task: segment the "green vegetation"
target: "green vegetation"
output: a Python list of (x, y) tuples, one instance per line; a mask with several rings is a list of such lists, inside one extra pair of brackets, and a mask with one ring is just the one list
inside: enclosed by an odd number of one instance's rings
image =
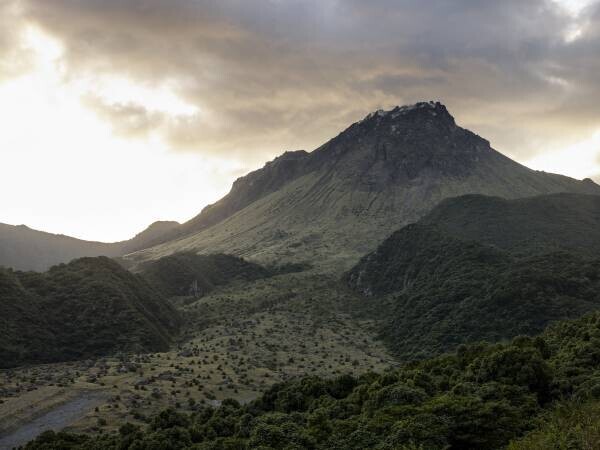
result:
[(524, 438), (514, 441), (508, 446), (508, 450), (534, 450), (547, 449), (560, 450), (583, 449), (597, 449), (600, 445), (600, 401), (592, 401), (588, 403), (567, 402), (559, 405), (553, 410), (544, 415), (540, 421), (539, 427), (527, 434)]
[[(538, 337), (517, 337), (509, 344), (479, 344), (459, 347), (456, 353), (416, 363), (380, 374), (368, 373), (357, 378), (347, 375), (327, 380), (316, 377), (309, 377), (276, 385), (255, 401), (243, 406), (232, 400), (225, 400), (220, 408), (199, 407), (191, 416), (167, 410), (151, 419), (145, 429), (123, 424), (119, 434), (94, 436), (47, 432), (28, 445), (26, 449), (91, 449), (95, 448), (132, 449), (144, 448), (253, 449), (499, 449), (510, 445), (512, 449), (545, 448), (598, 448), (597, 419), (579, 420), (584, 413), (596, 411), (600, 393), (600, 313), (595, 313), (575, 321), (561, 323), (551, 327)], [(589, 447), (561, 446), (561, 442), (585, 443)], [(564, 412), (565, 403), (575, 406)]]
[(366, 257), (346, 276), (346, 280), (353, 288), (371, 297), (365, 301), (364, 308), (378, 311), (383, 321), (382, 334), (392, 349), (403, 359), (419, 359), (432, 356), (454, 349), (460, 344), (479, 341), (498, 342), (523, 334), (531, 335), (541, 332), (550, 322), (577, 317), (600, 308), (600, 260), (587, 259), (564, 252), (517, 257), (496, 248), (470, 241), (462, 241), (444, 234), (428, 226), (414, 224), (401, 229), (383, 243), (376, 252)]
[(345, 281), (355, 290), (368, 297), (362, 310), (372, 310), (382, 321), (381, 334), (393, 350), (403, 359), (421, 359), (454, 349), (460, 344), (482, 340), (497, 342), (522, 334), (536, 334), (553, 321), (578, 317), (600, 307), (600, 260), (594, 258), (600, 251), (600, 197), (580, 194), (555, 194), (514, 200), (472, 195), (445, 200), (421, 220), (398, 231), (380, 245), (376, 251), (364, 257), (345, 277)]
[[(356, 320), (347, 311), (350, 292), (331, 278), (305, 271), (280, 275), (249, 282), (238, 282), (219, 287), (198, 299), (182, 298), (175, 301), (185, 322), (174, 346), (167, 352), (147, 354), (123, 354), (88, 360), (29, 366), (0, 371), (0, 436), (18, 420), (20, 424), (27, 423), (40, 411), (89, 391), (100, 391), (106, 400), (95, 411), (91, 410), (69, 425), (69, 430), (85, 433), (112, 432), (128, 421), (136, 425), (144, 425), (145, 420), (170, 407), (180, 412), (192, 412), (197, 406), (213, 405), (227, 398), (234, 398), (242, 404), (252, 400), (274, 384), (309, 374), (321, 377), (333, 377), (348, 373), (357, 376), (369, 371), (381, 372), (395, 363), (394, 359), (372, 332), (373, 322)], [(63, 387), (65, 393), (56, 393), (57, 386)]]
[(199, 255), (192, 252), (183, 252), (164, 257), (158, 260), (145, 262), (138, 268), (142, 276), (153, 287), (168, 297), (196, 295), (203, 295), (211, 291), (217, 286), (241, 280), (250, 281), (271, 276), (272, 272), (257, 264), (248, 262), (241, 258), (223, 254)]
[(44, 273), (13, 271), (9, 269), (0, 269), (0, 367), (10, 367), (24, 363), (62, 361), (108, 354), (120, 351), (133, 352), (166, 350), (180, 325), (179, 313), (138, 276), (132, 274), (107, 257), (92, 258), (84, 258), (56, 266)]
[(572, 251), (581, 255), (594, 256), (600, 254), (600, 196), (562, 193), (513, 200), (477, 195), (468, 195), (444, 200), (418, 223), (433, 226), (452, 236), (465, 240), (472, 240), (482, 243), (492, 245), (519, 255), (524, 255), (561, 250)]

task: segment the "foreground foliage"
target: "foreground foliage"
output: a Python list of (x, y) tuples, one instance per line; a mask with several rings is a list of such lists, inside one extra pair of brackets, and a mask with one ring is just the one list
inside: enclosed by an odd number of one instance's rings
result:
[(583, 449), (597, 449), (600, 445), (600, 401), (593, 401), (588, 403), (579, 404), (574, 402), (569, 402), (560, 405), (543, 417), (538, 428), (527, 434), (524, 438), (516, 440), (509, 445), (508, 450), (530, 450), (549, 449), (560, 450)]
[[(200, 408), (190, 416), (167, 410), (152, 419), (146, 429), (124, 424), (118, 435), (89, 436), (47, 432), (28, 445), (26, 449), (169, 449), (184, 448), (207, 449), (421, 449), (497, 449), (524, 435), (523, 440), (512, 442), (512, 449), (547, 448), (543, 443), (564, 441), (599, 445), (596, 423), (581, 422), (579, 417), (587, 411), (597, 411), (597, 406), (591, 406), (600, 400), (600, 312), (572, 322), (559, 323), (537, 337), (517, 337), (509, 344), (481, 344), (459, 347), (456, 353), (408, 365), (401, 369), (379, 374), (370, 373), (358, 378), (343, 376), (329, 380), (312, 377), (276, 385), (254, 402), (243, 406), (232, 400), (225, 400), (220, 408)], [(574, 446), (559, 446), (554, 448), (587, 448)], [(570, 408), (563, 414), (565, 402)], [(553, 417), (561, 422), (556, 427)]]

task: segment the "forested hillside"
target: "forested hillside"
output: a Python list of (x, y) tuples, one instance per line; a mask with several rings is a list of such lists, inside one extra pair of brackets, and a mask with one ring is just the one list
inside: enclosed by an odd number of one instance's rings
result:
[(366, 258), (347, 275), (347, 283), (369, 296), (368, 305), (383, 317), (382, 335), (396, 353), (403, 359), (416, 359), (430, 356), (453, 349), (460, 344), (483, 340), (494, 342), (512, 338), (518, 334), (537, 334), (550, 322), (579, 316), (600, 308), (600, 260), (588, 260), (566, 252), (561, 252), (518, 258), (500, 250), (471, 241), (462, 241), (421, 225), (411, 225), (399, 231), (383, 243), (375, 253)]
[(14, 271), (0, 268), (0, 365), (4, 368), (26, 363), (61, 361), (108, 354), (118, 351), (153, 351), (166, 350), (177, 331), (180, 323), (179, 314), (166, 300), (138, 276), (131, 274), (109, 258), (99, 257), (81, 259), (54, 267), (44, 273)]
[(249, 262), (237, 257), (223, 254), (199, 255), (192, 252), (183, 252), (164, 257), (155, 261), (149, 261), (139, 266), (139, 271), (144, 279), (155, 289), (168, 297), (192, 295), (198, 296), (208, 293), (217, 286), (241, 280), (250, 281), (270, 276), (272, 272), (257, 264)]
[(600, 196), (563, 193), (510, 200), (480, 195), (468, 195), (444, 200), (419, 222), (423, 224), (434, 226), (448, 234), (458, 238), (472, 240), (496, 246), (512, 253), (521, 255), (558, 250), (566, 250), (589, 256), (600, 255)]

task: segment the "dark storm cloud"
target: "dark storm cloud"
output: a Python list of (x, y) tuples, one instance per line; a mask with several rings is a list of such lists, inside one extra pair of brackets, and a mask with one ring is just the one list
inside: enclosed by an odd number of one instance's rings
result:
[[(65, 43), (68, 74), (117, 74), (152, 87), (168, 81), (182, 98), (200, 109), (196, 116), (168, 119), (137, 105), (110, 105), (95, 101), (95, 110), (116, 124), (121, 133), (135, 135), (158, 127), (175, 147), (231, 155), (254, 162), (288, 148), (313, 148), (371, 110), (424, 99), (442, 99), (461, 122), (489, 138), (500, 149), (522, 159), (551, 145), (591, 132), (600, 122), (600, 80), (598, 76), (600, 47), (600, 9), (596, 3), (574, 19), (549, 0), (452, 0), (368, 0), (259, 0), (253, 1), (131, 0), (22, 0), (28, 18)], [(581, 27), (579, 38), (567, 43), (566, 32)]]

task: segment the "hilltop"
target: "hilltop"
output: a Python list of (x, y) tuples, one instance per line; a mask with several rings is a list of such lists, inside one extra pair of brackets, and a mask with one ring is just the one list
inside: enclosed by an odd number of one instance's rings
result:
[(181, 321), (180, 315), (161, 295), (156, 293), (143, 279), (127, 271), (115, 262), (105, 257), (75, 259), (72, 263), (55, 266), (45, 273), (14, 271), (0, 268), (0, 366), (7, 367), (29, 363), (64, 361), (122, 352), (150, 352), (168, 349), (173, 338), (178, 332)]

